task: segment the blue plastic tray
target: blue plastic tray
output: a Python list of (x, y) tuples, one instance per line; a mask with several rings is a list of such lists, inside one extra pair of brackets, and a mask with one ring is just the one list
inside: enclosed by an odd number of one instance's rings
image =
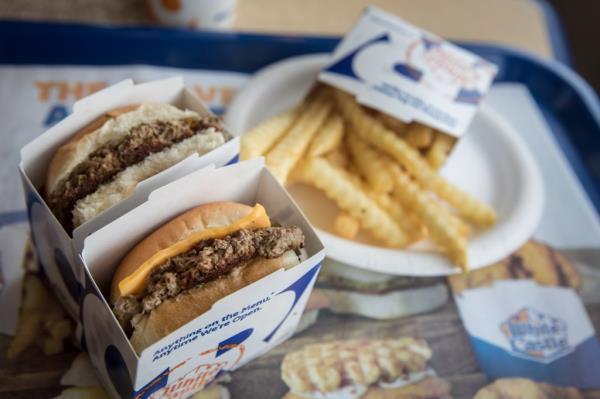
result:
[[(116, 28), (76, 25), (0, 21), (0, 64), (37, 64), (110, 65), (143, 64), (195, 69), (224, 70), (251, 73), (271, 63), (295, 55), (331, 51), (340, 39), (331, 37), (300, 37), (198, 32), (152, 28)], [(496, 81), (521, 83), (527, 86), (538, 104), (564, 152), (596, 208), (600, 213), (600, 103), (595, 93), (580, 77), (567, 67), (557, 62), (550, 62), (520, 51), (504, 47), (462, 42), (458, 44), (497, 64), (500, 68)]]

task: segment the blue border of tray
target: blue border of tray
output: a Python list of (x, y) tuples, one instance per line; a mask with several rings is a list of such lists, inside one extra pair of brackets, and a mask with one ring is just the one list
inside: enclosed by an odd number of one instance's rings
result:
[[(193, 31), (160, 28), (91, 26), (87, 25), (0, 21), (0, 64), (75, 65), (107, 65), (144, 64), (194, 69), (225, 70), (251, 73), (273, 62), (296, 55), (331, 51), (340, 39), (333, 37), (303, 37)], [(486, 44), (459, 42), (463, 46), (500, 66), (497, 82), (517, 82), (527, 86), (538, 104), (564, 152), (596, 208), (600, 213), (600, 103), (596, 94), (583, 79), (566, 66), (512, 48)]]

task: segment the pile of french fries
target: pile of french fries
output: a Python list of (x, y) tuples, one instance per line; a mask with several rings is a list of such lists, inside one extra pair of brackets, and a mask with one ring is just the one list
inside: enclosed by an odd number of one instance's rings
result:
[(27, 349), (32, 346), (37, 345), (45, 355), (53, 355), (63, 352), (65, 340), (70, 339), (74, 331), (73, 323), (68, 317), (57, 299), (42, 282), (38, 275), (29, 272), (24, 278), (23, 295), (16, 332), (10, 344), (7, 357), (12, 360), (16, 358)]
[(340, 210), (333, 225), (334, 233), (352, 240), (361, 228), (387, 247), (403, 248), (427, 238), (443, 251), (455, 265), (468, 270), (467, 240), (474, 228), (486, 228), (496, 223), (496, 214), (492, 208), (447, 181), (436, 172), (444, 163), (455, 142), (454, 138), (421, 124), (415, 123), (406, 124), (394, 118), (359, 105), (351, 95), (327, 86), (316, 86), (302, 103), (290, 110), (266, 120), (242, 137), (240, 158), (244, 160), (264, 156), (269, 169), (282, 184), (304, 183), (320, 189), (337, 204)]
[(45, 355), (53, 355), (63, 352), (65, 341), (71, 339), (74, 332), (74, 324), (68, 316), (56, 297), (45, 285), (39, 275), (32, 242), (28, 241), (24, 251), (22, 268), (26, 271), (23, 281), (21, 302), (15, 334), (10, 343), (7, 355), (8, 359), (13, 360), (17, 358), (30, 347), (38, 346)]

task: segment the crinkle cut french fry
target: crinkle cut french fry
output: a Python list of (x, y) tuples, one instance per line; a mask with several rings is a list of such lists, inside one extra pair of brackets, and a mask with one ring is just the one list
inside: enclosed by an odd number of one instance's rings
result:
[(344, 116), (354, 125), (354, 131), (371, 144), (382, 151), (390, 155), (409, 171), (422, 186), (430, 190), (453, 206), (463, 217), (477, 225), (485, 226), (494, 224), (496, 220), (496, 214), (492, 208), (450, 183), (436, 173), (421, 156), (418, 151), (410, 146), (402, 139), (395, 134), (376, 119), (367, 115), (351, 96), (340, 91), (335, 91), (335, 97)]
[(390, 115), (380, 112), (377, 116), (379, 120), (381, 120), (387, 127), (395, 132), (403, 135), (406, 131), (408, 127), (408, 124)]
[(403, 137), (406, 141), (411, 146), (419, 149), (426, 148), (431, 145), (433, 139), (434, 133), (433, 129), (428, 126), (418, 123), (412, 123), (408, 128), (405, 133)]
[(27, 274), (24, 279), (24, 290), (22, 306), (19, 312), (19, 316), (15, 335), (10, 344), (8, 351), (8, 359), (14, 359), (36, 341), (41, 329), (43, 320), (42, 320), (44, 305), (49, 295), (46, 289), (39, 278), (31, 274)]
[(48, 356), (54, 355), (60, 353), (64, 350), (64, 343), (62, 338), (55, 338), (51, 336), (49, 336), (42, 338), (40, 345), (44, 354)]
[(333, 229), (334, 233), (344, 238), (349, 239), (353, 239), (357, 234), (360, 228), (360, 223), (354, 218), (347, 213), (342, 211), (343, 212), (339, 212), (335, 219), (334, 218)]
[[(98, 386), (92, 387), (70, 387), (63, 390), (60, 395), (55, 398), (57, 399), (109, 399), (109, 397), (104, 390), (104, 389)], [(204, 390), (200, 392), (205, 392)]]
[[(374, 200), (383, 210), (387, 212), (408, 236), (411, 242), (415, 242), (424, 238), (427, 236), (427, 229), (418, 219), (415, 215), (408, 212), (401, 203), (386, 193), (379, 193), (373, 190), (364, 180), (360, 179), (358, 170), (354, 170), (354, 164), (350, 164), (348, 171), (348, 176), (352, 179), (355, 184), (360, 185), (365, 193)], [(386, 163), (385, 168), (391, 168), (393, 161), (383, 154), (382, 161)]]
[(323, 190), (327, 196), (335, 201), (341, 209), (345, 211), (358, 220), (361, 225), (375, 237), (389, 246), (400, 247), (406, 245), (408, 241), (408, 237), (386, 212), (384, 211), (355, 184), (347, 176), (345, 172), (332, 166), (324, 158), (310, 158), (301, 163), (299, 174), (302, 181)]
[(387, 194), (377, 193), (372, 193), (372, 196), (381, 207), (390, 214), (390, 215), (399, 225), (408, 236), (412, 242), (416, 242), (427, 237), (428, 234), (427, 229), (419, 220), (415, 215), (411, 213), (403, 206), (401, 202)]
[(438, 170), (442, 166), (446, 160), (449, 153), (455, 141), (455, 139), (448, 135), (441, 132), (436, 132), (434, 137), (433, 142), (430, 147), (426, 152), (425, 156), (427, 161), (434, 170)]
[(258, 157), (264, 155), (289, 128), (298, 117), (303, 109), (302, 105), (272, 117), (262, 122), (241, 137), (240, 144), (240, 160), (246, 160)]
[(395, 164), (393, 170), (396, 181), (394, 196), (408, 208), (414, 212), (425, 225), (429, 232), (431, 239), (443, 248), (451, 260), (465, 271), (467, 270), (468, 261), (467, 256), (467, 247), (465, 238), (460, 234), (452, 223), (448, 223), (448, 217), (441, 206), (437, 206), (434, 202), (435, 200), (425, 193)]
[(282, 184), (285, 184), (287, 178), (295, 164), (299, 161), (317, 131), (326, 119), (333, 106), (333, 104), (327, 96), (322, 92), (309, 101), (306, 109), (286, 134), (268, 153), (266, 157), (266, 163), (273, 174)]
[(454, 214), (448, 209), (444, 207), (444, 205), (436, 201), (433, 201), (433, 204), (437, 207), (440, 214), (447, 218), (447, 223), (452, 225), (460, 235), (466, 238), (470, 235), (471, 229), (469, 225), (462, 221), (459, 217)]
[(35, 343), (40, 345), (45, 354), (54, 354), (63, 350), (63, 340), (72, 333), (73, 327), (64, 310), (58, 301), (44, 285), (38, 276), (33, 274), (27, 274), (24, 279), (23, 298), (18, 320), (16, 333), (10, 344), (8, 352), (8, 359), (16, 359), (22, 352)]
[(54, 338), (63, 340), (62, 339), (66, 338), (73, 332), (73, 328), (69, 319), (65, 319), (52, 323), (48, 328), (50, 335)]
[(341, 145), (334, 150), (328, 153), (325, 157), (333, 166), (340, 168), (346, 168), (349, 164), (349, 157), (345, 147)]
[(38, 336), (42, 323), (41, 316), (42, 315), (32, 310), (29, 309), (25, 310), (21, 310), (15, 334), (10, 343), (7, 356), (9, 360), (15, 359), (24, 351), (34, 343)]
[(307, 157), (315, 157), (325, 155), (338, 147), (342, 140), (344, 133), (344, 127), (343, 120), (339, 114), (335, 113), (330, 115), (313, 139), (307, 152)]
[(393, 177), (383, 161), (381, 159), (381, 154), (368, 143), (360, 138), (353, 132), (349, 132), (347, 136), (347, 143), (349, 151), (356, 166), (374, 191), (381, 193), (390, 192), (393, 188), (394, 184)]

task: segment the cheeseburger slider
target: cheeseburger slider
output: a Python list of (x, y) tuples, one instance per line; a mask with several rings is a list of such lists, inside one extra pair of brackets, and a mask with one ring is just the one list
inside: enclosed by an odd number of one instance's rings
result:
[(45, 189), (46, 199), (51, 210), (68, 233), (128, 196), (138, 183), (170, 167), (194, 153), (203, 154), (225, 143), (229, 138), (217, 117), (210, 115), (202, 115), (189, 110), (184, 111), (166, 103), (149, 103), (123, 107), (106, 113), (79, 131), (56, 151), (48, 167)]
[(289, 353), (284, 357), (281, 367), (282, 378), (291, 390), (283, 399), (326, 399), (331, 398), (368, 399), (393, 399), (398, 398), (431, 399), (449, 398), (450, 384), (434, 375), (433, 370), (427, 368), (427, 362), (431, 357), (432, 353), (425, 341), (406, 337), (407, 338), (371, 340), (351, 340), (333, 341), (308, 345), (300, 351)]
[(273, 227), (263, 207), (258, 203), (254, 207), (232, 202), (219, 202), (206, 204), (192, 209), (180, 215), (155, 231), (139, 243), (128, 253), (117, 267), (112, 281), (111, 302), (115, 315), (130, 339), (133, 347), (139, 353), (145, 348), (210, 309), (215, 302), (279, 269), (288, 269), (302, 262), (306, 257), (303, 232), (297, 226)]

